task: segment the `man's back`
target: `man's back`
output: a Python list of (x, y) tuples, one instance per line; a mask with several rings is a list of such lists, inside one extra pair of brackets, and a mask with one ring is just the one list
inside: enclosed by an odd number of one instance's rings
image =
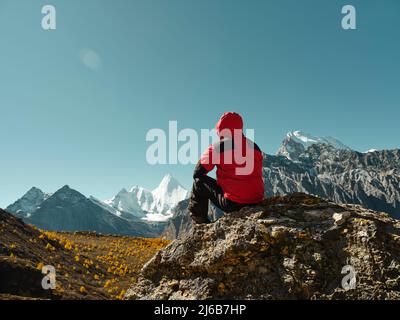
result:
[(214, 158), (217, 169), (216, 174), (218, 183), (224, 191), (224, 196), (229, 199), (236, 202), (246, 204), (253, 204), (262, 201), (264, 196), (264, 184), (262, 172), (262, 165), (263, 157), (259, 146), (241, 134), (240, 141), (234, 140), (230, 138), (225, 138), (212, 145), (212, 156)]

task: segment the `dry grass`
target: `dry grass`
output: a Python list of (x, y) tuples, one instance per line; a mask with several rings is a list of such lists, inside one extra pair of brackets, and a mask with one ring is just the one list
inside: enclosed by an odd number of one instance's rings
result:
[[(18, 297), (22, 299), (31, 298), (50, 299), (122, 299), (125, 292), (136, 279), (143, 265), (159, 250), (169, 244), (169, 240), (101, 235), (87, 232), (63, 233), (43, 231), (26, 224), (11, 215), (0, 210), (0, 273), (3, 279), (0, 283), (0, 299), (5, 299)], [(56, 273), (56, 290), (43, 290), (41, 282), (43, 278), (42, 269), (44, 265), (51, 265), (55, 267)]]
[[(143, 266), (155, 253), (169, 244), (168, 240), (153, 238), (137, 238), (114, 236), (105, 236), (92, 233), (67, 233), (47, 232), (43, 231), (42, 235), (49, 239), (57, 242), (66, 250), (70, 251), (73, 255), (74, 263), (70, 265), (58, 265), (56, 269), (67, 277), (75, 278), (75, 283), (78, 277), (82, 278), (80, 282), (91, 284), (87, 287), (84, 285), (74, 289), (83, 296), (91, 294), (89, 287), (95, 287), (102, 291), (107, 298), (112, 299), (123, 299), (125, 293), (131, 283), (135, 282), (138, 274)], [(77, 270), (76, 264), (80, 264), (83, 268), (83, 273)], [(60, 286), (57, 290), (61, 293), (67, 289)], [(71, 282), (69, 283), (66, 288), (72, 290)]]

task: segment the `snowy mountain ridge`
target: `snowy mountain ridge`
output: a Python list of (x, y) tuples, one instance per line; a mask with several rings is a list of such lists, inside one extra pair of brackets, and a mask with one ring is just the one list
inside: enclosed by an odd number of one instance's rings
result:
[[(102, 209), (127, 220), (144, 220), (150, 222), (162, 222), (168, 220), (172, 215), (172, 209), (181, 201), (189, 197), (189, 192), (174, 178), (168, 173), (162, 180), (158, 187), (151, 191), (139, 186), (132, 187), (129, 191), (124, 188), (120, 191), (111, 199), (102, 201), (92, 196), (87, 199), (92, 202)], [(37, 188), (33, 187), (19, 199), (15, 202), (7, 207), (8, 211), (23, 219), (31, 217), (52, 194), (48, 194)], [(75, 203), (81, 200), (77, 195), (79, 193), (73, 193), (68, 186), (65, 186), (52, 195), (59, 197), (61, 202), (68, 198), (68, 202)]]
[(139, 186), (132, 187), (129, 192), (124, 188), (115, 196), (111, 199), (102, 202), (113, 210), (116, 215), (126, 214), (130, 214), (138, 218), (149, 221), (165, 221), (172, 217), (172, 209), (181, 201), (189, 197), (189, 192), (174, 178), (168, 173), (162, 180), (157, 188), (151, 191)]
[(51, 194), (43, 192), (43, 191), (33, 186), (29, 191), (25, 193), (22, 197), (7, 207), (7, 210), (14, 213), (17, 216), (21, 218), (29, 217), (30, 215), (40, 207), (40, 204), (51, 196)]
[(290, 160), (297, 161), (300, 154), (304, 153), (305, 150), (309, 147), (316, 144), (324, 144), (332, 146), (336, 149), (343, 150), (352, 150), (350, 148), (337, 139), (329, 136), (325, 137), (317, 137), (301, 131), (295, 131), (291, 132), (288, 132), (279, 149), (277, 153), (278, 156), (284, 156)]

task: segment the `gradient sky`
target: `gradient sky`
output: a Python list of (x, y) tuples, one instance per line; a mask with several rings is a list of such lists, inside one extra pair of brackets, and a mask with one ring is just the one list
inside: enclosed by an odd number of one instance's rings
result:
[[(179, 128), (212, 128), (222, 112), (233, 110), (242, 113), (247, 127), (254, 128), (257, 142), (266, 153), (275, 153), (287, 131), (300, 130), (316, 135), (331, 135), (358, 151), (399, 147), (400, 91), (400, 0), (348, 0), (344, 1), (324, 0), (250, 0), (103, 0), (0, 0), (0, 207), (6, 207), (34, 185), (51, 193), (66, 183), (88, 196), (93, 195), (101, 199), (110, 198), (123, 187), (141, 185), (150, 189), (155, 188), (165, 173), (170, 173), (189, 188), (193, 165), (151, 166), (146, 163), (145, 153), (149, 144), (145, 140), (146, 132), (152, 128), (168, 128), (168, 120), (177, 120)], [(57, 8), (57, 31), (43, 31), (41, 27), (41, 7), (50, 3)], [(346, 31), (341, 28), (341, 7), (351, 3), (357, 8), (357, 30)]]

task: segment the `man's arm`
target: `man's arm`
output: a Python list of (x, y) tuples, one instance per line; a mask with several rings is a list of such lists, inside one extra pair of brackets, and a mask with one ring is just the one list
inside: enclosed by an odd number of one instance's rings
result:
[(194, 170), (193, 178), (195, 179), (205, 175), (213, 169), (215, 165), (212, 160), (213, 159), (214, 145), (210, 145), (202, 155)]
[(196, 166), (194, 172), (193, 177), (194, 179), (199, 178), (202, 176), (206, 175), (208, 172), (202, 165), (200, 161), (199, 161)]

